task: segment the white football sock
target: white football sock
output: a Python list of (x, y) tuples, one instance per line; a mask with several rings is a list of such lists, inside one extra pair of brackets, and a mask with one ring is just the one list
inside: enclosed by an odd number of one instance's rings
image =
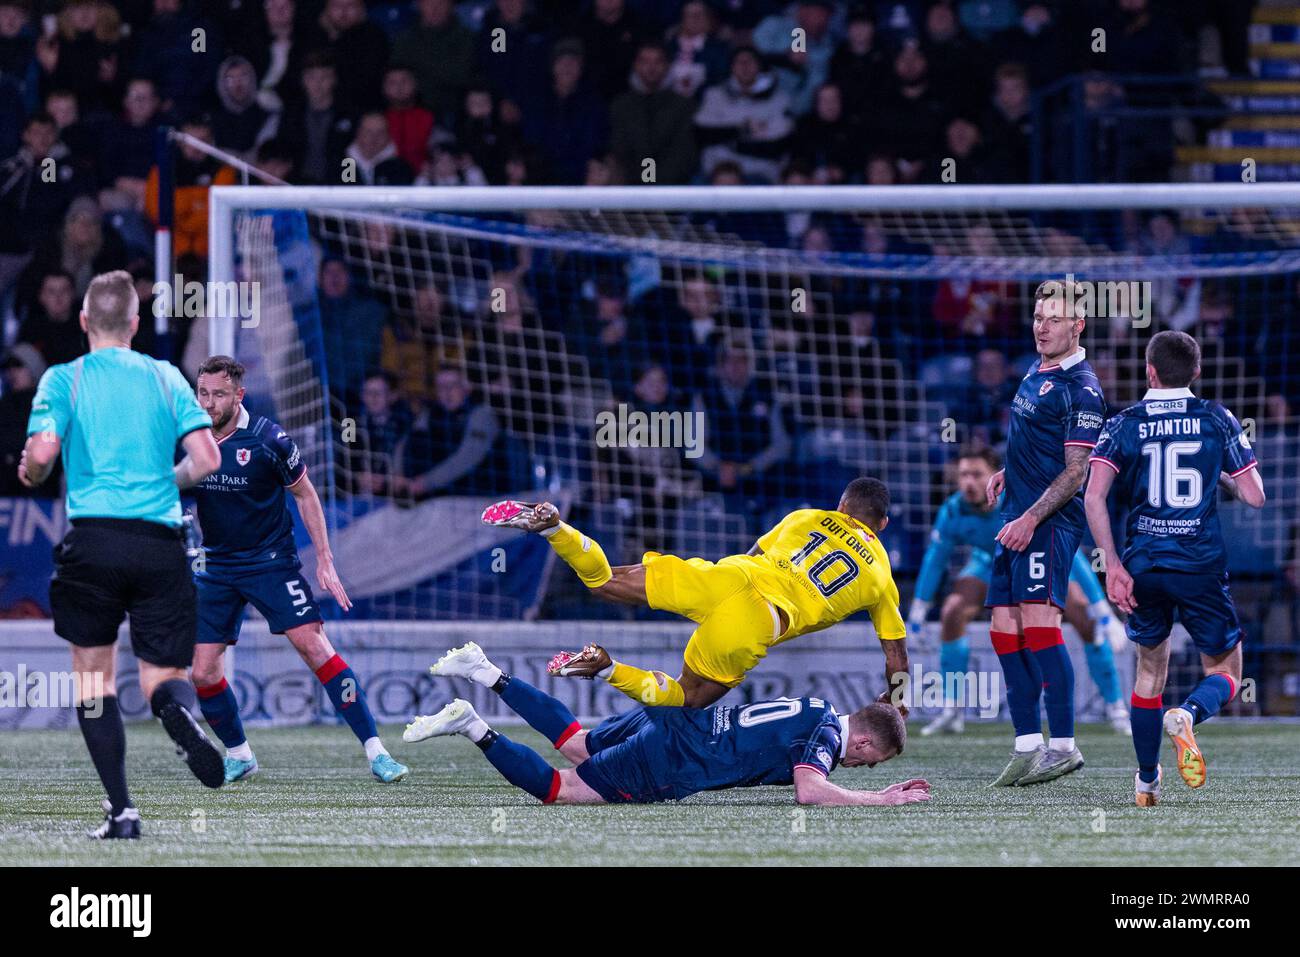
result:
[(1045, 742), (1040, 731), (1039, 733), (1035, 733), (1016, 736), (1014, 748), (1016, 752), (1027, 752), (1035, 750)]
[(501, 669), (490, 662), (485, 665), (473, 670), (469, 676), (470, 680), (490, 689), (499, 681), (503, 673)]
[(227, 756), (238, 760), (249, 761), (253, 760), (253, 753), (249, 744), (245, 741), (244, 743), (227, 749)]
[(364, 743), (365, 752), (368, 760), (372, 762), (380, 755), (385, 755), (389, 753), (378, 736), (367, 739)]
[(487, 722), (475, 713), (474, 719), (461, 733), (471, 741), (476, 743), (482, 739), (491, 729)]

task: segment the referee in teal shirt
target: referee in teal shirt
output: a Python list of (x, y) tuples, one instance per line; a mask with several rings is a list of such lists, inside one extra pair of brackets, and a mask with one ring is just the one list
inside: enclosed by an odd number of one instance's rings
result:
[[(89, 836), (103, 838), (138, 838), (141, 819), (130, 798), (125, 776), (125, 734), (116, 694), (116, 640), (124, 616), (130, 616), (130, 636), (144, 696), (196, 776), (208, 787), (220, 787), (224, 776), (222, 757), (191, 716), (196, 701), (188, 674), (196, 637), (196, 597), (182, 538), (179, 490), (193, 485), (220, 467), (220, 454), (211, 431), (211, 419), (198, 404), (188, 383), (173, 365), (132, 351), (130, 344), (139, 324), (139, 300), (129, 273), (116, 271), (94, 277), (86, 293), (79, 321), (89, 340), (90, 352), (71, 362), (50, 367), (40, 380), (27, 429), (28, 437), (18, 470), (19, 480), (33, 488), (45, 480), (61, 452), (66, 479), (67, 513), (72, 528), (56, 548), (50, 598), (56, 634), (71, 643), (79, 725), (107, 795), (104, 823)], [(174, 465), (178, 440), (187, 454)]]

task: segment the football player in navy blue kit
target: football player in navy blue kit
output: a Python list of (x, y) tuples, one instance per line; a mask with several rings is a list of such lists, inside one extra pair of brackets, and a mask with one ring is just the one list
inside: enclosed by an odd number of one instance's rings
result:
[(473, 642), (445, 654), (430, 670), (437, 676), (464, 678), (491, 690), (576, 767), (558, 771), (534, 751), (491, 729), (467, 700), (455, 699), (436, 714), (416, 717), (402, 737), (409, 742), (459, 733), (477, 745), (506, 780), (547, 804), (649, 803), (681, 799), (702, 791), (766, 785), (793, 785), (800, 804), (889, 806), (929, 800), (930, 785), (920, 778), (901, 782), (879, 791), (847, 790), (827, 780), (836, 767), (872, 766), (901, 754), (907, 736), (903, 717), (892, 704), (877, 701), (843, 717), (823, 699), (808, 697), (699, 708), (672, 706), (637, 707), (585, 731), (563, 703), (494, 665)]
[(258, 764), (244, 734), (237, 701), (225, 677), (225, 649), (237, 642), (246, 604), (251, 603), (264, 616), (272, 633), (284, 635), (323, 685), (334, 706), (362, 743), (374, 778), (386, 783), (402, 779), (410, 769), (391, 758), (383, 744), (359, 681), (324, 634), (321, 614), (299, 563), (285, 491), (292, 493), (316, 551), (318, 585), (347, 611), (352, 605), (334, 568), (322, 506), (294, 442), (277, 424), (260, 415), (255, 419), (244, 409), (243, 366), (228, 356), (212, 356), (200, 366), (197, 387), (198, 402), (209, 415), (221, 454), (221, 468), (193, 488), (203, 540), (203, 563), (194, 576), (198, 595), (198, 635), (192, 674), (205, 718), (226, 747), (225, 780), (229, 783), (256, 773)]
[[(1105, 405), (1100, 386), (1079, 343), (1085, 324), (1083, 286), (1069, 279), (1044, 281), (1034, 293), (1033, 333), (1040, 360), (1024, 377), (1013, 400), (1004, 468), (991, 477), (986, 493), (989, 506), (1005, 491), (1002, 508), (1003, 527), (998, 531), (986, 606), (992, 609), (991, 638), (1006, 680), (1008, 705), (1015, 732), (1013, 755), (993, 786), (1021, 786), (1054, 780), (1083, 766), (1083, 758), (1074, 741), (1074, 673), (1060, 630), (1072, 566), (1085, 526), (1082, 490), (1089, 456), (1103, 425)], [(1045, 744), (1041, 732), (1040, 697), (1046, 708), (1050, 737)]]
[[(1221, 405), (1196, 397), (1189, 388), (1200, 372), (1200, 347), (1184, 332), (1164, 331), (1152, 337), (1146, 351), (1146, 373), (1150, 388), (1141, 401), (1109, 419), (1093, 454), (1086, 503), (1089, 526), (1105, 557), (1108, 594), (1117, 607), (1128, 614), (1127, 631), (1139, 648), (1130, 719), (1139, 768), (1135, 779), (1136, 805), (1155, 806), (1160, 799), (1161, 773), (1158, 758), (1161, 730), (1171, 739), (1182, 779), (1193, 789), (1205, 785), (1206, 764), (1192, 727), (1213, 716), (1234, 697), (1242, 680), (1242, 631), (1228, 589), (1225, 546), (1217, 515), (1216, 488), (1256, 509), (1263, 506), (1266, 496), (1251, 445), (1234, 416)], [(1181, 705), (1161, 714), (1170, 650), (1167, 639), (1176, 615), (1201, 655), (1205, 676)], [(1128, 512), (1122, 561), (1115, 547), (1106, 503), (1112, 489)]]

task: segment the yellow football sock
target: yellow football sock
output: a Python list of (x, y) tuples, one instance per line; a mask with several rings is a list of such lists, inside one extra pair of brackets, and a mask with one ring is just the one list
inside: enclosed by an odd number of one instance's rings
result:
[(613, 671), (608, 680), (609, 684), (626, 695), (646, 706), (683, 706), (685, 700), (684, 691), (677, 681), (662, 672), (645, 670), (619, 662), (615, 662)]
[(566, 523), (561, 522), (551, 534), (545, 536), (558, 555), (572, 568), (587, 587), (592, 588), (600, 587), (612, 578), (611, 567), (600, 545)]

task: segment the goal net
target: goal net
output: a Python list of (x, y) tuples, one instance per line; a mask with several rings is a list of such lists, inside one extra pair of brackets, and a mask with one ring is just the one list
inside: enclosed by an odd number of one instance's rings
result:
[(1173, 327), (1196, 335), (1205, 354), (1198, 394), (1221, 401), (1242, 420), (1257, 452), (1270, 499), (1263, 511), (1222, 510), (1236, 575), (1272, 576), (1294, 553), (1300, 456), (1294, 411), (1300, 398), (1300, 322), (1295, 295), (1300, 268), (1300, 187), (1210, 184), (1126, 187), (651, 188), (557, 189), (223, 187), (212, 190), (211, 280), (258, 283), (260, 315), (211, 317), (212, 351), (230, 351), (248, 366), (250, 400), (295, 435), (326, 505), (336, 560), (362, 617), (459, 619), (584, 618), (606, 614), (569, 575), (550, 576), (550, 550), (535, 538), (482, 527), (478, 511), (496, 498), (552, 499), (619, 564), (652, 550), (713, 558), (741, 551), (792, 507), (832, 507), (847, 480), (862, 474), (884, 478), (894, 500), (888, 542), (900, 580), (916, 573), (937, 506), (953, 491), (953, 461), (963, 442), (1004, 443), (1010, 394), (1034, 357), (1030, 329), (1033, 290), (1042, 279), (1073, 275), (1095, 294), (1083, 340), (1113, 413), (1139, 398), (1146, 387), (1143, 351), (1150, 334)]

